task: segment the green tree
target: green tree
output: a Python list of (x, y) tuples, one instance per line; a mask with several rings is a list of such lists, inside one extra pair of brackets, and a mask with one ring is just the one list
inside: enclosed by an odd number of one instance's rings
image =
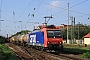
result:
[(15, 36), (21, 34), (26, 34), (31, 31), (27, 30), (23, 30), (19, 32), (18, 32), (10, 37)]
[(63, 39), (67, 39), (67, 29), (62, 29), (62, 33)]
[(5, 38), (2, 36), (0, 36), (0, 44), (4, 43), (5, 42)]
[[(71, 39), (71, 37), (72, 37), (73, 40), (75, 38), (75, 39), (78, 39), (79, 38), (79, 39), (82, 39), (84, 35), (85, 36), (88, 33), (90, 32), (90, 25), (85, 25), (85, 24), (76, 24), (74, 27), (73, 26), (68, 28), (68, 38)], [(67, 28), (62, 29), (62, 35), (63, 35), (63, 39), (67, 39)], [(71, 31), (73, 31), (71, 32)], [(72, 35), (72, 36), (71, 36)]]

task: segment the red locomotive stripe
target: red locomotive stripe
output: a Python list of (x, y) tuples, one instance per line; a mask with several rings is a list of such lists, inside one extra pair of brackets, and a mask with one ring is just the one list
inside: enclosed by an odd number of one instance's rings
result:
[(47, 33), (46, 28), (43, 28), (42, 30), (44, 33), (44, 47), (47, 47)]

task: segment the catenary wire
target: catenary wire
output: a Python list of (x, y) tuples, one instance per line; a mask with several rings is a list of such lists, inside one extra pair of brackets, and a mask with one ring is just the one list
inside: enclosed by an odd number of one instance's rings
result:
[(23, 14), (19, 15), (18, 19), (17, 20), (21, 17), (31, 4), (33, 3), (34, 0), (31, 1), (33, 2), (30, 3), (29, 4), (26, 8), (22, 13)]

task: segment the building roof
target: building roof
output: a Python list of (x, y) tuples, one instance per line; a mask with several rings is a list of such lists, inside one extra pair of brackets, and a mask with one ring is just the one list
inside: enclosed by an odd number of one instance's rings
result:
[(84, 38), (90, 38), (90, 33), (89, 33), (85, 35)]
[[(67, 28), (67, 25), (63, 24), (61, 24), (62, 26), (62, 28)], [(68, 25), (68, 27), (71, 27), (73, 25)]]

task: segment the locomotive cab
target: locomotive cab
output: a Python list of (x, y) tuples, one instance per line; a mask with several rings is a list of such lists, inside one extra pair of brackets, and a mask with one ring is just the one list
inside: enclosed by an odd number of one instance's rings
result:
[(49, 49), (55, 49), (53, 50), (57, 49), (60, 50), (58, 49), (62, 49), (62, 38), (61, 31), (59, 30), (47, 30), (47, 44)]
[(49, 26), (48, 26), (42, 29), (42, 30), (44, 33), (44, 47), (49, 49), (50, 50), (59, 50), (63, 49), (62, 40), (62, 34), (60, 28), (57, 28), (53, 25)]

